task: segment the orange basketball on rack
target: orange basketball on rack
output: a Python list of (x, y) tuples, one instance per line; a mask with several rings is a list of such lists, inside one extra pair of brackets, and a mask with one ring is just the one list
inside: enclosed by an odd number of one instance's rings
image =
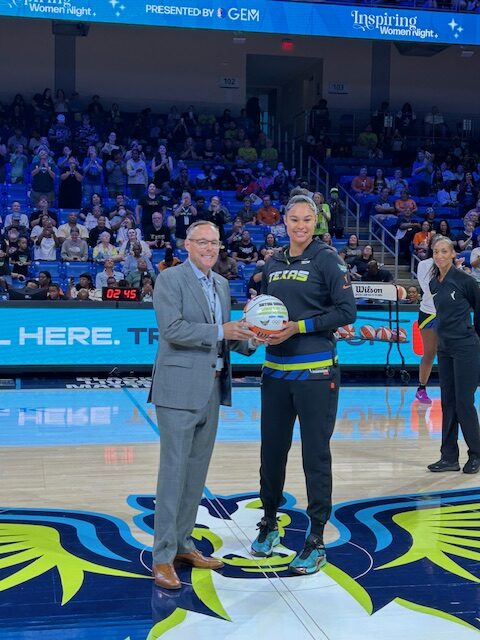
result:
[(387, 327), (379, 327), (376, 331), (376, 338), (379, 340), (386, 341), (390, 341), (392, 337), (392, 331)]
[(351, 324), (349, 324), (344, 326), (337, 329), (337, 333), (339, 334), (340, 338), (347, 339), (351, 339), (355, 337), (355, 327)]
[(360, 333), (363, 338), (370, 340), (374, 340), (376, 337), (376, 333), (375, 328), (371, 325), (362, 325), (360, 328)]
[[(398, 342), (405, 342), (407, 339), (407, 333), (405, 329), (401, 327), (399, 327), (398, 332)], [(397, 342), (397, 331), (398, 330), (394, 329), (392, 331), (392, 335), (391, 340), (395, 342)]]
[(407, 291), (406, 290), (403, 286), (397, 285), (397, 299), (400, 300), (406, 299), (407, 295)]

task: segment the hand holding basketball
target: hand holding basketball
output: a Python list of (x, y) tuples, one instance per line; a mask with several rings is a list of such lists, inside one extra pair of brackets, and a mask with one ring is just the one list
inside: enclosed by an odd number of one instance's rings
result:
[(258, 336), (250, 330), (244, 321), (231, 321), (223, 324), (224, 336), (225, 340), (239, 340), (258, 339)]
[(268, 336), (266, 340), (267, 344), (272, 345), (276, 345), (280, 344), (295, 334), (299, 333), (298, 322), (292, 321), (288, 321), (284, 327), (284, 328), (277, 332)]

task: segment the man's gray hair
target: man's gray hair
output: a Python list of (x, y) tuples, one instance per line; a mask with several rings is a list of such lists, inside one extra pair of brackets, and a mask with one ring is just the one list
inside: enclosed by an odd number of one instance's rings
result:
[(306, 195), (302, 194), (298, 194), (290, 198), (285, 208), (285, 213), (288, 214), (288, 212), (298, 204), (307, 204), (311, 209), (315, 216), (317, 215), (317, 208), (315, 203), (312, 198)]
[(209, 221), (205, 220), (200, 220), (193, 223), (188, 227), (186, 235), (186, 239), (190, 239), (192, 235), (195, 230), (196, 229), (201, 226), (208, 226), (215, 230), (216, 231), (218, 235), (220, 235), (218, 227), (213, 223)]

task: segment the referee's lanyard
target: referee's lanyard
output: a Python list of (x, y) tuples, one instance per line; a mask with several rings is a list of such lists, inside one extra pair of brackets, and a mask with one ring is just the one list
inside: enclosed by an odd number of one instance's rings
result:
[[(200, 279), (200, 281), (209, 305), (212, 324), (216, 324), (221, 322), (221, 309), (217, 294), (214, 280), (205, 276)], [(216, 370), (221, 371), (224, 365), (223, 352), (223, 342), (217, 342), (217, 355)]]

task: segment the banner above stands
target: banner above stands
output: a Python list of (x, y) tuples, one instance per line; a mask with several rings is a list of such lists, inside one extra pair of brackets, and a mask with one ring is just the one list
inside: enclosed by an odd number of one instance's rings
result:
[(443, 12), (428, 10), (374, 8), (366, 5), (337, 5), (279, 0), (246, 0), (242, 2), (228, 2), (222, 5), (218, 0), (187, 0), (158, 2), (147, 2), (136, 0), (0, 0), (0, 15), (22, 18), (40, 18), (78, 22), (92, 22), (203, 29), (313, 36), (372, 39), (442, 44), (476, 45), (480, 43), (480, 15)]

